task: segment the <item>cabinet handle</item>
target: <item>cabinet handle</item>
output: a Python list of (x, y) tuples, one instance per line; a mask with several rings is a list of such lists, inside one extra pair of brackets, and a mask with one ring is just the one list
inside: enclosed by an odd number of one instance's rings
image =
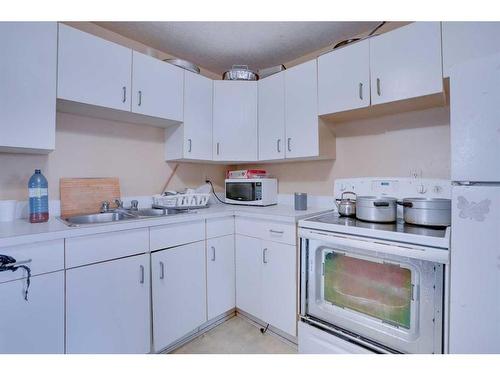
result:
[(291, 138), (288, 138), (287, 141), (287, 148), (290, 153), (291, 151)]
[(266, 264), (268, 263), (266, 256), (267, 250), (269, 249), (265, 248), (264, 247), (262, 256), (263, 258), (263, 263)]
[(165, 276), (165, 269), (164, 264), (163, 262), (159, 262), (160, 268), (160, 280), (163, 280)]
[(192, 149), (192, 140), (190, 139), (188, 139), (188, 146), (189, 144), (188, 148), (188, 152), (191, 153)]
[(122, 89), (122, 102), (125, 103), (126, 101), (127, 94), (126, 93), (126, 86), (123, 86)]
[(279, 231), (271, 229), (270, 228), (269, 232), (277, 234), (282, 234), (285, 232), (283, 231)]
[(280, 144), (281, 143), (281, 139), (277, 139), (277, 152), (280, 153), (281, 153)]
[(360, 82), (359, 85), (359, 96), (360, 100), (363, 100), (363, 83)]
[(211, 247), (212, 251), (212, 256), (211, 261), (215, 261), (216, 259), (216, 250), (214, 246)]
[(140, 284), (144, 284), (145, 280), (145, 272), (144, 272), (145, 270), (143, 265), (140, 265)]
[(381, 91), (380, 78), (377, 78), (376, 83), (377, 81), (377, 92), (378, 96), (381, 96)]
[(216, 147), (216, 152), (218, 156), (219, 154), (220, 146), (219, 142), (217, 142)]
[(141, 106), (142, 102), (142, 92), (140, 89), (138, 92), (138, 106)]

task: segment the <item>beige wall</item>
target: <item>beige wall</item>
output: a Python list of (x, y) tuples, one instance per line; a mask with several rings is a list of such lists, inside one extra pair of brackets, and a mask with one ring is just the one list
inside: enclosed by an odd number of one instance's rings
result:
[[(0, 199), (8, 199), (27, 200), (27, 182), (35, 168), (41, 168), (49, 183), (49, 199), (59, 199), (59, 178), (64, 177), (120, 177), (122, 196), (145, 195), (156, 194), (160, 192), (175, 163), (165, 163), (164, 158), (164, 129), (149, 126), (130, 124), (78, 116), (64, 113), (57, 113), (56, 150), (47, 155), (35, 155), (0, 153)], [(170, 189), (181, 189), (185, 187), (195, 187), (203, 183), (205, 176), (212, 178), (218, 187), (222, 187), (225, 171), (225, 166), (183, 163), (179, 167), (169, 186)]]
[(289, 163), (255, 164), (237, 167), (264, 168), (279, 180), (279, 193), (304, 192), (321, 195), (332, 195), (334, 180), (338, 178), (374, 176), (387, 177), (409, 177), (412, 171), (421, 171), (422, 177), (450, 179), (450, 154), (449, 109), (444, 107), (359, 121), (355, 121), (332, 125), (336, 136), (336, 160), (310, 161)]

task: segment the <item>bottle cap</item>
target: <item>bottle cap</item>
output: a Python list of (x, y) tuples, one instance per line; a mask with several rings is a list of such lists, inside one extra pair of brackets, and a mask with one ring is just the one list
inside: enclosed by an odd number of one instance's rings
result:
[(41, 172), (41, 170), (39, 169), (35, 169), (35, 173), (38, 174), (42, 173)]

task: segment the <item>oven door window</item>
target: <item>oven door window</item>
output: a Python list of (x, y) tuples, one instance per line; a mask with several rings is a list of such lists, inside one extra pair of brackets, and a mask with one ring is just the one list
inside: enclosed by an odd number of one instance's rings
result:
[(245, 182), (227, 182), (226, 185), (226, 198), (229, 199), (239, 201), (256, 201), (255, 190), (256, 192), (255, 185), (257, 183)]
[(402, 265), (377, 261), (348, 255), (331, 250), (323, 252), (323, 271), (321, 287), (323, 301), (342, 308), (346, 308), (364, 314), (395, 326), (410, 329), (412, 304), (412, 271)]

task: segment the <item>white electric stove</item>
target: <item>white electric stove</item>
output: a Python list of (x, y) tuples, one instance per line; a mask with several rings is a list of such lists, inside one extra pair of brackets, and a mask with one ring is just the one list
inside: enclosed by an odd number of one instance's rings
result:
[[(450, 228), (428, 228), (404, 223), (402, 209), (398, 208), (398, 222), (388, 224), (372, 223), (348, 217), (340, 217), (336, 211), (299, 221), (299, 235), (301, 239), (301, 295), (299, 331), (299, 352), (306, 353), (378, 353), (442, 353), (447, 351), (446, 312), (450, 233)], [(337, 180), (335, 184), (335, 198), (339, 198), (343, 191), (351, 191), (359, 195), (391, 196), (400, 199), (413, 197), (450, 198), (451, 181), (442, 180), (399, 178), (357, 178)]]

